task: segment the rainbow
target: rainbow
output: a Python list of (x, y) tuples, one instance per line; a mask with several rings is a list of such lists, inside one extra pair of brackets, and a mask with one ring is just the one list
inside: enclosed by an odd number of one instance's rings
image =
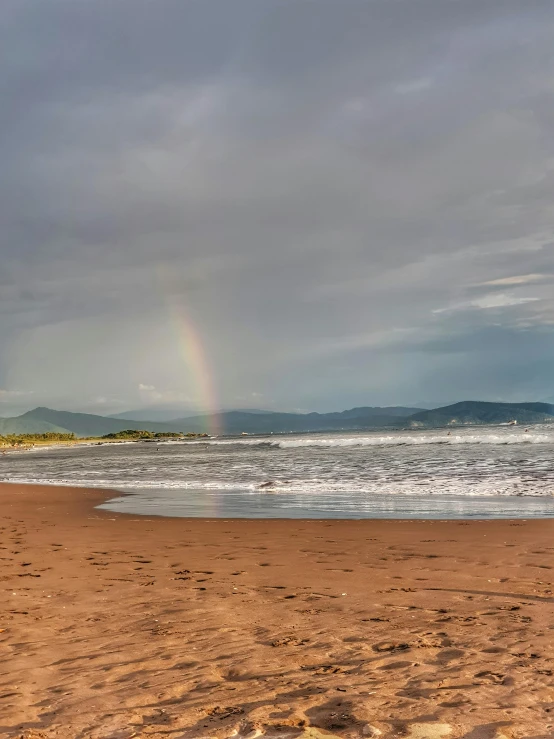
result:
[(211, 435), (216, 436), (221, 434), (220, 406), (214, 377), (208, 355), (200, 332), (193, 321), (190, 314), (186, 307), (175, 280), (175, 276), (166, 264), (158, 264), (155, 270), (160, 294), (168, 312), (170, 322), (176, 336), (181, 355), (185, 365), (198, 410), (208, 416), (205, 431)]
[(221, 423), (219, 415), (219, 405), (215, 388), (215, 383), (211, 367), (201, 335), (182, 305), (172, 302), (170, 306), (170, 313), (178, 338), (182, 357), (188, 368), (191, 379), (195, 386), (198, 408), (208, 414), (208, 418), (206, 431), (212, 436), (218, 436), (221, 432)]
[(188, 371), (189, 376), (195, 388), (195, 395), (198, 408), (208, 415), (206, 432), (215, 436), (221, 434), (221, 425), (218, 399), (215, 382), (206, 350), (200, 333), (182, 304), (173, 298), (167, 300), (168, 309), (171, 321), (178, 339), (181, 354)]

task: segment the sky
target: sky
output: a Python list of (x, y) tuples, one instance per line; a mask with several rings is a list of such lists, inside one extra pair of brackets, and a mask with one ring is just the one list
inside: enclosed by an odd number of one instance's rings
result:
[(438, 404), (464, 399), (531, 400), (554, 397), (554, 4), (549, 0), (12, 0), (3, 0), (0, 16), (0, 417), (39, 405), (105, 414), (152, 405), (198, 408), (247, 407), (294, 410), (335, 410), (359, 405)]

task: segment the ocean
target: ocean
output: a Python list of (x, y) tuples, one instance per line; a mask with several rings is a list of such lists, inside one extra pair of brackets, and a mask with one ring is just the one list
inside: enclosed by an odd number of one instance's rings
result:
[(39, 449), (0, 455), (0, 479), (6, 481), (100, 487), (127, 493), (107, 501), (101, 508), (121, 512), (182, 517), (265, 518), (497, 518), (554, 516), (554, 427), (536, 426), (528, 429), (506, 426), (437, 430), (386, 431), (234, 437), (176, 442), (138, 442)]

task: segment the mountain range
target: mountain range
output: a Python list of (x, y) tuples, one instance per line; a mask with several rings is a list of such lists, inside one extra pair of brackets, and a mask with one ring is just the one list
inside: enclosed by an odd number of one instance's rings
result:
[[(123, 419), (136, 421), (159, 422), (164, 422), (191, 418), (208, 414), (208, 411), (195, 410), (188, 408), (182, 408), (160, 407), (152, 406), (146, 408), (127, 411), (107, 416), (108, 418)], [(254, 414), (272, 414), (274, 411), (251, 408), (239, 409), (234, 408), (230, 409), (219, 409), (219, 413), (229, 412), (230, 410)]]
[(13, 434), (29, 434), (50, 432), (73, 433), (78, 437), (97, 437), (129, 429), (157, 432), (166, 431), (203, 432), (217, 427), (220, 433), (228, 434), (253, 433), (274, 433), (391, 428), (426, 428), (467, 425), (500, 424), (516, 421), (521, 424), (554, 423), (554, 404), (536, 402), (504, 403), (477, 401), (465, 401), (430, 410), (399, 406), (379, 407), (358, 407), (340, 412), (324, 413), (283, 413), (253, 409), (226, 411), (217, 416), (203, 415), (159, 421), (122, 418), (55, 410), (43, 407), (38, 407), (17, 417), (0, 419), (0, 435)]
[(139, 420), (55, 410), (43, 407), (39, 407), (13, 418), (0, 419), (0, 434), (14, 434), (56, 432), (71, 432), (80, 437), (101, 436), (129, 429), (157, 432), (168, 431), (201, 432), (215, 428), (226, 434), (283, 432), (367, 428), (397, 425), (398, 420), (406, 417), (418, 409), (397, 407), (387, 408), (357, 408), (341, 412), (324, 414), (316, 413), (303, 414), (263, 411), (255, 409), (226, 411), (216, 415), (204, 415), (161, 421)]
[(554, 405), (548, 403), (536, 402), (507, 403), (476, 401), (463, 401), (451, 405), (435, 409), (418, 412), (412, 415), (408, 420), (411, 427), (442, 427), (452, 425), (476, 425), (509, 423), (513, 421), (523, 424), (537, 424), (554, 422)]

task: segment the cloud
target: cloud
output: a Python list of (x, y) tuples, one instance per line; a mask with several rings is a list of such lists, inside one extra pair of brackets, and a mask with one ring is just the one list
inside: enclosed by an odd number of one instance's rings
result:
[[(154, 395), (200, 403), (198, 355), (203, 359), (221, 406), (255, 391), (284, 407), (318, 408), (414, 401), (433, 393), (435, 368), (451, 357), (450, 336), (465, 347), (459, 370), (468, 369), (474, 397), (490, 392), (493, 366), (478, 338), (493, 328), (510, 337), (506, 350), (520, 356), (524, 333), (536, 335), (537, 394), (550, 392), (549, 350), (554, 311), (549, 282), (554, 271), (554, 108), (548, 59), (554, 38), (554, 28), (547, 5), (501, 0), (478, 2), (320, 0), (316, 16), (313, 4), (253, 0), (143, 3), (138, 14), (135, 1), (81, 3), (53, 0), (46, 6), (26, 0), (5, 0), (0, 28), (4, 55), (0, 200), (2, 227), (0, 286), (0, 386), (35, 388), (34, 402), (76, 408), (87, 398), (104, 398), (117, 409), (151, 401)], [(524, 367), (505, 384), (506, 397), (528, 387)]]
[(180, 406), (184, 405), (194, 407), (195, 405), (195, 399), (191, 395), (176, 389), (162, 388), (157, 388), (157, 386), (139, 383), (138, 387), (140, 400), (143, 404), (150, 405), (156, 404), (159, 405)]
[(15, 398), (20, 398), (32, 395), (34, 391), (12, 390), (0, 389), (0, 402), (8, 402)]
[(34, 396), (34, 391), (30, 390), (10, 389), (6, 389), (0, 388), (0, 404), (2, 417), (9, 417), (13, 415), (17, 415), (27, 409), (33, 404)]
[(501, 294), (499, 295), (487, 295), (474, 300), (470, 304), (471, 306), (479, 309), (486, 310), (497, 308), (511, 307), (519, 305), (524, 305), (528, 303), (536, 302), (540, 298), (532, 297), (518, 297), (508, 294)]
[(433, 79), (429, 77), (422, 77), (410, 81), (399, 84), (395, 87), (395, 91), (400, 94), (409, 94), (421, 92), (429, 88), (433, 85)]
[(493, 287), (500, 286), (505, 286), (522, 285), (537, 282), (541, 282), (547, 280), (553, 276), (545, 274), (528, 274), (526, 275), (521, 275), (494, 279), (478, 284), (481, 286)]
[(500, 294), (492, 293), (469, 301), (434, 310), (433, 313), (438, 314), (451, 311), (456, 311), (472, 309), (485, 310), (508, 308), (538, 301), (541, 299), (534, 297), (517, 297), (506, 293)]

